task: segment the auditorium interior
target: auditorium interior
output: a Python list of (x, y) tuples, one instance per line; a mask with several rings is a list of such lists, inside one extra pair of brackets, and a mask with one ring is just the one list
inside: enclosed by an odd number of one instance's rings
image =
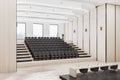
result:
[(120, 0), (0, 0), (0, 80), (120, 80), (120, 22)]

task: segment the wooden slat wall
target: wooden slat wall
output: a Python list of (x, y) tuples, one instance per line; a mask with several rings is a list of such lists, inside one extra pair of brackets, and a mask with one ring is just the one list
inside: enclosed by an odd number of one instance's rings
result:
[(107, 4), (107, 24), (106, 22), (107, 26), (107, 62), (114, 62), (115, 60), (115, 53), (116, 55), (115, 50), (115, 26), (116, 28), (115, 23), (115, 5)]
[(116, 61), (120, 61), (120, 6), (116, 6)]
[[(104, 57), (106, 57), (105, 52), (106, 48), (105, 47), (105, 29), (106, 31), (105, 24), (105, 5), (101, 5), (103, 6), (100, 6), (96, 9), (98, 9), (97, 12), (98, 10), (97, 14), (98, 18), (97, 22), (98, 20), (97, 25), (98, 25), (97, 28), (97, 52), (98, 56), (96, 57), (98, 57), (98, 61), (103, 61), (104, 63), (106, 58)], [(102, 29), (103, 30), (100, 29), (101, 27)]]
[(11, 0), (13, 1), (9, 0), (0, 0), (0, 72), (15, 72), (16, 70), (16, 0)]
[[(84, 15), (84, 31), (83, 29), (84, 33), (83, 36), (84, 34), (84, 51), (87, 53), (89, 53), (90, 47), (90, 29), (89, 31), (90, 27), (89, 14), (89, 12)], [(86, 32), (85, 30), (86, 28), (87, 30)]]

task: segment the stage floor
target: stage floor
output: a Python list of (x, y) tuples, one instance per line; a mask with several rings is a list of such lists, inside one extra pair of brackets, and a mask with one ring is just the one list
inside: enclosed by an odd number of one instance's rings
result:
[(120, 80), (120, 70), (116, 71), (118, 72), (108, 71), (105, 72), (101, 71), (97, 73), (94, 73), (90, 72), (85, 75), (83, 75), (79, 73), (76, 78), (72, 77), (68, 75), (61, 75), (60, 78), (62, 80)]

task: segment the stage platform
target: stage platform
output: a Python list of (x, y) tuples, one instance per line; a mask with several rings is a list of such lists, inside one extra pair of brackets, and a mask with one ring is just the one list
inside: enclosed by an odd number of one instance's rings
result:
[(85, 62), (90, 61), (88, 62), (96, 61), (95, 58), (89, 57), (87, 58), (75, 58), (67, 59), (63, 59), (49, 60), (35, 61), (29, 62), (25, 62), (17, 63), (17, 67), (19, 68), (26, 67), (41, 66), (50, 65), (55, 65), (62, 64), (75, 63)]
[(110, 71), (111, 70), (104, 72), (105, 71), (100, 71), (97, 73), (90, 72), (85, 75), (78, 73), (76, 78), (72, 77), (68, 74), (67, 75), (63, 75), (59, 76), (61, 80), (120, 80), (120, 70), (116, 71), (118, 72)]

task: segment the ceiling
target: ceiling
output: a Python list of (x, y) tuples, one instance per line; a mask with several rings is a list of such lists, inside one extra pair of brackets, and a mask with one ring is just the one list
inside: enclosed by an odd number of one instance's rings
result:
[(98, 5), (106, 3), (116, 4), (120, 5), (120, 0), (67, 0), (70, 1), (75, 1), (79, 2), (88, 3), (96, 5)]

